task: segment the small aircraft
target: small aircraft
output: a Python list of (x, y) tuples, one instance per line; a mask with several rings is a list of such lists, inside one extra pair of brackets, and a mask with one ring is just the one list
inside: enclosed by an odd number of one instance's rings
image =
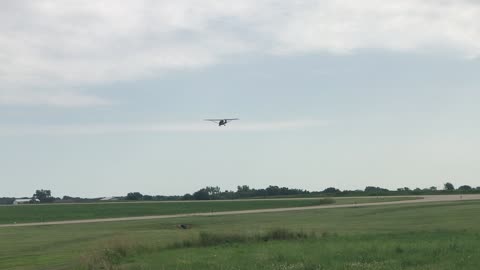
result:
[(205, 121), (209, 121), (214, 122), (218, 124), (218, 126), (226, 126), (227, 123), (235, 120), (240, 120), (237, 118), (234, 118), (230, 119), (205, 119)]

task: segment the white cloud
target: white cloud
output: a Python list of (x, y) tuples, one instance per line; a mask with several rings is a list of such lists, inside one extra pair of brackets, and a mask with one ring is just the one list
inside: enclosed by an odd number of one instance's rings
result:
[[(79, 99), (73, 102), (69, 99), (55, 98), (51, 89), (75, 89), (92, 84), (157, 76), (166, 71), (202, 68), (222, 61), (225, 56), (250, 52), (262, 54), (286, 54), (320, 52), (341, 53), (351, 53), (359, 49), (377, 49), (399, 51), (454, 51), (463, 57), (477, 57), (480, 52), (480, 2), (465, 0), (405, 0), (401, 1), (371, 0), (277, 1), (267, 0), (222, 1), (212, 0), (199, 1), (189, 0), (164, 1), (144, 0), (133, 1), (106, 0), (100, 1), (6, 0), (1, 2), (0, 15), (0, 86), (0, 98), (3, 104), (31, 103), (68, 106), (84, 103), (99, 105), (104, 104), (92, 96), (87, 103), (83, 94), (68, 92)], [(36, 92), (37, 98), (19, 97), (32, 91)]]
[(281, 52), (290, 53), (296, 51), (304, 52), (319, 51), (328, 51), (338, 53), (352, 52), (357, 49), (380, 49), (398, 51), (407, 51), (416, 50), (423, 51), (452, 49), (464, 56), (473, 57), (480, 55), (480, 2), (457, 0), (450, 1), (422, 0), (389, 1), (381, 0), (352, 1), (348, 0), (337, 0), (335, 1), (313, 1), (311, 5), (302, 5), (289, 14), (281, 27), (275, 26), (269, 30), (273, 33), (276, 40), (276, 49)]
[(243, 122), (239, 121), (234, 123), (230, 123), (227, 127), (220, 127), (208, 122), (161, 123), (134, 124), (130, 123), (124, 124), (108, 124), (100, 125), (96, 124), (74, 125), (28, 126), (22, 126), (0, 127), (0, 136), (46, 135), (52, 136), (65, 135), (94, 135), (111, 134), (134, 133), (157, 133), (180, 132), (194, 133), (199, 132), (249, 132), (264, 131), (287, 130), (295, 130), (316, 127), (320, 127), (327, 126), (329, 122), (312, 120), (293, 120), (289, 121), (252, 122)]
[(85, 95), (80, 93), (60, 91), (55, 93), (49, 91), (40, 93), (29, 91), (31, 92), (24, 91), (6, 92), (0, 91), (0, 105), (12, 105), (12, 104), (25, 106), (34, 105), (44, 105), (62, 107), (79, 107), (102, 106), (110, 105), (111, 102), (96, 96), (90, 95)]

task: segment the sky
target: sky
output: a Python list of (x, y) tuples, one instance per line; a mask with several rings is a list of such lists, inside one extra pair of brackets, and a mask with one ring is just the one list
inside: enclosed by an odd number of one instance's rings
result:
[[(480, 125), (480, 2), (472, 0), (372, 0), (274, 1), (268, 0), (214, 1), (101, 0), (97, 1), (3, 0), (0, 6), (0, 196), (30, 196), (37, 189), (50, 189), (54, 196), (102, 197), (123, 195), (134, 191), (154, 195), (170, 195), (191, 193), (205, 186), (218, 186), (233, 191), (238, 184), (259, 188), (275, 185), (312, 190), (322, 190), (331, 186), (341, 189), (362, 189), (370, 185), (388, 188), (441, 186), (448, 181), (456, 185), (480, 186)], [(234, 117), (241, 119), (221, 128), (202, 119)]]

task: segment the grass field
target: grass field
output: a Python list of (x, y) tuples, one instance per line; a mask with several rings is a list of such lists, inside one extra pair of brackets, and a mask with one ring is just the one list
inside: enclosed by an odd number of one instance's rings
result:
[[(242, 215), (180, 218), (174, 219), (32, 227), (0, 229), (0, 269), (87, 269), (88, 263), (98, 257), (110, 260), (112, 269), (478, 269), (480, 248), (480, 202), (474, 201), (359, 207)], [(305, 233), (308, 237), (297, 239), (259, 241), (255, 239), (244, 241), (242, 237), (267, 233), (277, 228)], [(176, 246), (172, 249), (172, 243), (197, 242), (202, 232), (230, 241), (189, 247)], [(192, 224), (192, 229), (180, 230), (175, 226), (181, 223)]]
[(357, 236), (324, 236), (317, 239), (268, 241), (260, 243), (224, 244), (212, 247), (200, 247), (185, 249), (168, 249), (134, 257), (130, 263), (125, 259), (124, 269), (246, 269), (374, 269), (465, 269), (478, 269), (479, 260), (477, 256), (480, 237), (479, 233), (437, 232), (422, 233), (405, 233)]
[(314, 199), (304, 200), (300, 199), (290, 200), (245, 200), (231, 201), (163, 202), (114, 203), (72, 204), (21, 205), (0, 207), (0, 224), (55, 221), (104, 218), (127, 217), (154, 215), (162, 215), (192, 213), (243, 210), (310, 206), (334, 203), (335, 204), (347, 204), (356, 202), (361, 203), (392, 201), (411, 199), (413, 197), (391, 197), (383, 198), (367, 197), (354, 199), (350, 198), (328, 199)]

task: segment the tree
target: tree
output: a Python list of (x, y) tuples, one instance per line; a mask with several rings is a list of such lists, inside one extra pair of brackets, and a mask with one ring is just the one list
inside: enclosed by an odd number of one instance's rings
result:
[(412, 192), (412, 194), (417, 195), (421, 194), (422, 190), (421, 189), (417, 187), (418, 188), (415, 188)]
[(50, 190), (46, 190), (40, 189), (42, 190), (36, 190), (35, 195), (34, 193), (32, 197), (32, 201), (39, 200), (41, 203), (52, 202), (56, 199), (55, 198), (51, 196), (51, 192)]
[(8, 204), (8, 205), (13, 204), (13, 203), (15, 200), (15, 198), (5, 197), (0, 197), (0, 203), (1, 205)]
[(137, 192), (131, 192), (127, 194), (126, 199), (127, 200), (142, 200), (143, 196), (141, 193)]
[(463, 185), (459, 187), (458, 190), (461, 191), (472, 191), (473, 189), (471, 186), (467, 185)]
[(448, 182), (444, 184), (444, 190), (450, 191), (454, 191), (455, 189), (453, 184), (449, 182)]
[(142, 199), (148, 201), (150, 201), (154, 199), (154, 197), (150, 195), (143, 195)]
[(215, 186), (217, 187), (208, 186), (204, 189), (208, 192), (210, 198), (212, 199), (216, 199), (220, 194), (221, 193), (220, 188), (221, 187)]
[(378, 193), (387, 192), (390, 190), (379, 187), (368, 186), (365, 188), (365, 192), (368, 193)]
[(185, 194), (182, 198), (184, 200), (192, 200), (195, 198), (190, 194), (189, 193)]
[(274, 186), (270, 185), (270, 186), (266, 188), (267, 195), (270, 196), (280, 195), (280, 188), (278, 186)]
[(237, 186), (237, 192), (240, 193), (246, 193), (251, 191), (250, 187), (247, 185), (243, 185), (241, 186)]
[(193, 198), (196, 200), (209, 200), (210, 198), (209, 192), (204, 188), (201, 189), (197, 191), (193, 194)]
[(431, 191), (437, 191), (437, 187), (433, 186), (432, 186), (428, 189)]
[(411, 189), (408, 187), (404, 187), (402, 188), (397, 188), (397, 191), (400, 192), (408, 192), (406, 193), (411, 192)]
[(328, 187), (330, 188), (327, 188), (322, 192), (327, 193), (331, 193), (329, 194), (335, 193), (339, 193), (340, 191), (340, 190), (333, 187)]

